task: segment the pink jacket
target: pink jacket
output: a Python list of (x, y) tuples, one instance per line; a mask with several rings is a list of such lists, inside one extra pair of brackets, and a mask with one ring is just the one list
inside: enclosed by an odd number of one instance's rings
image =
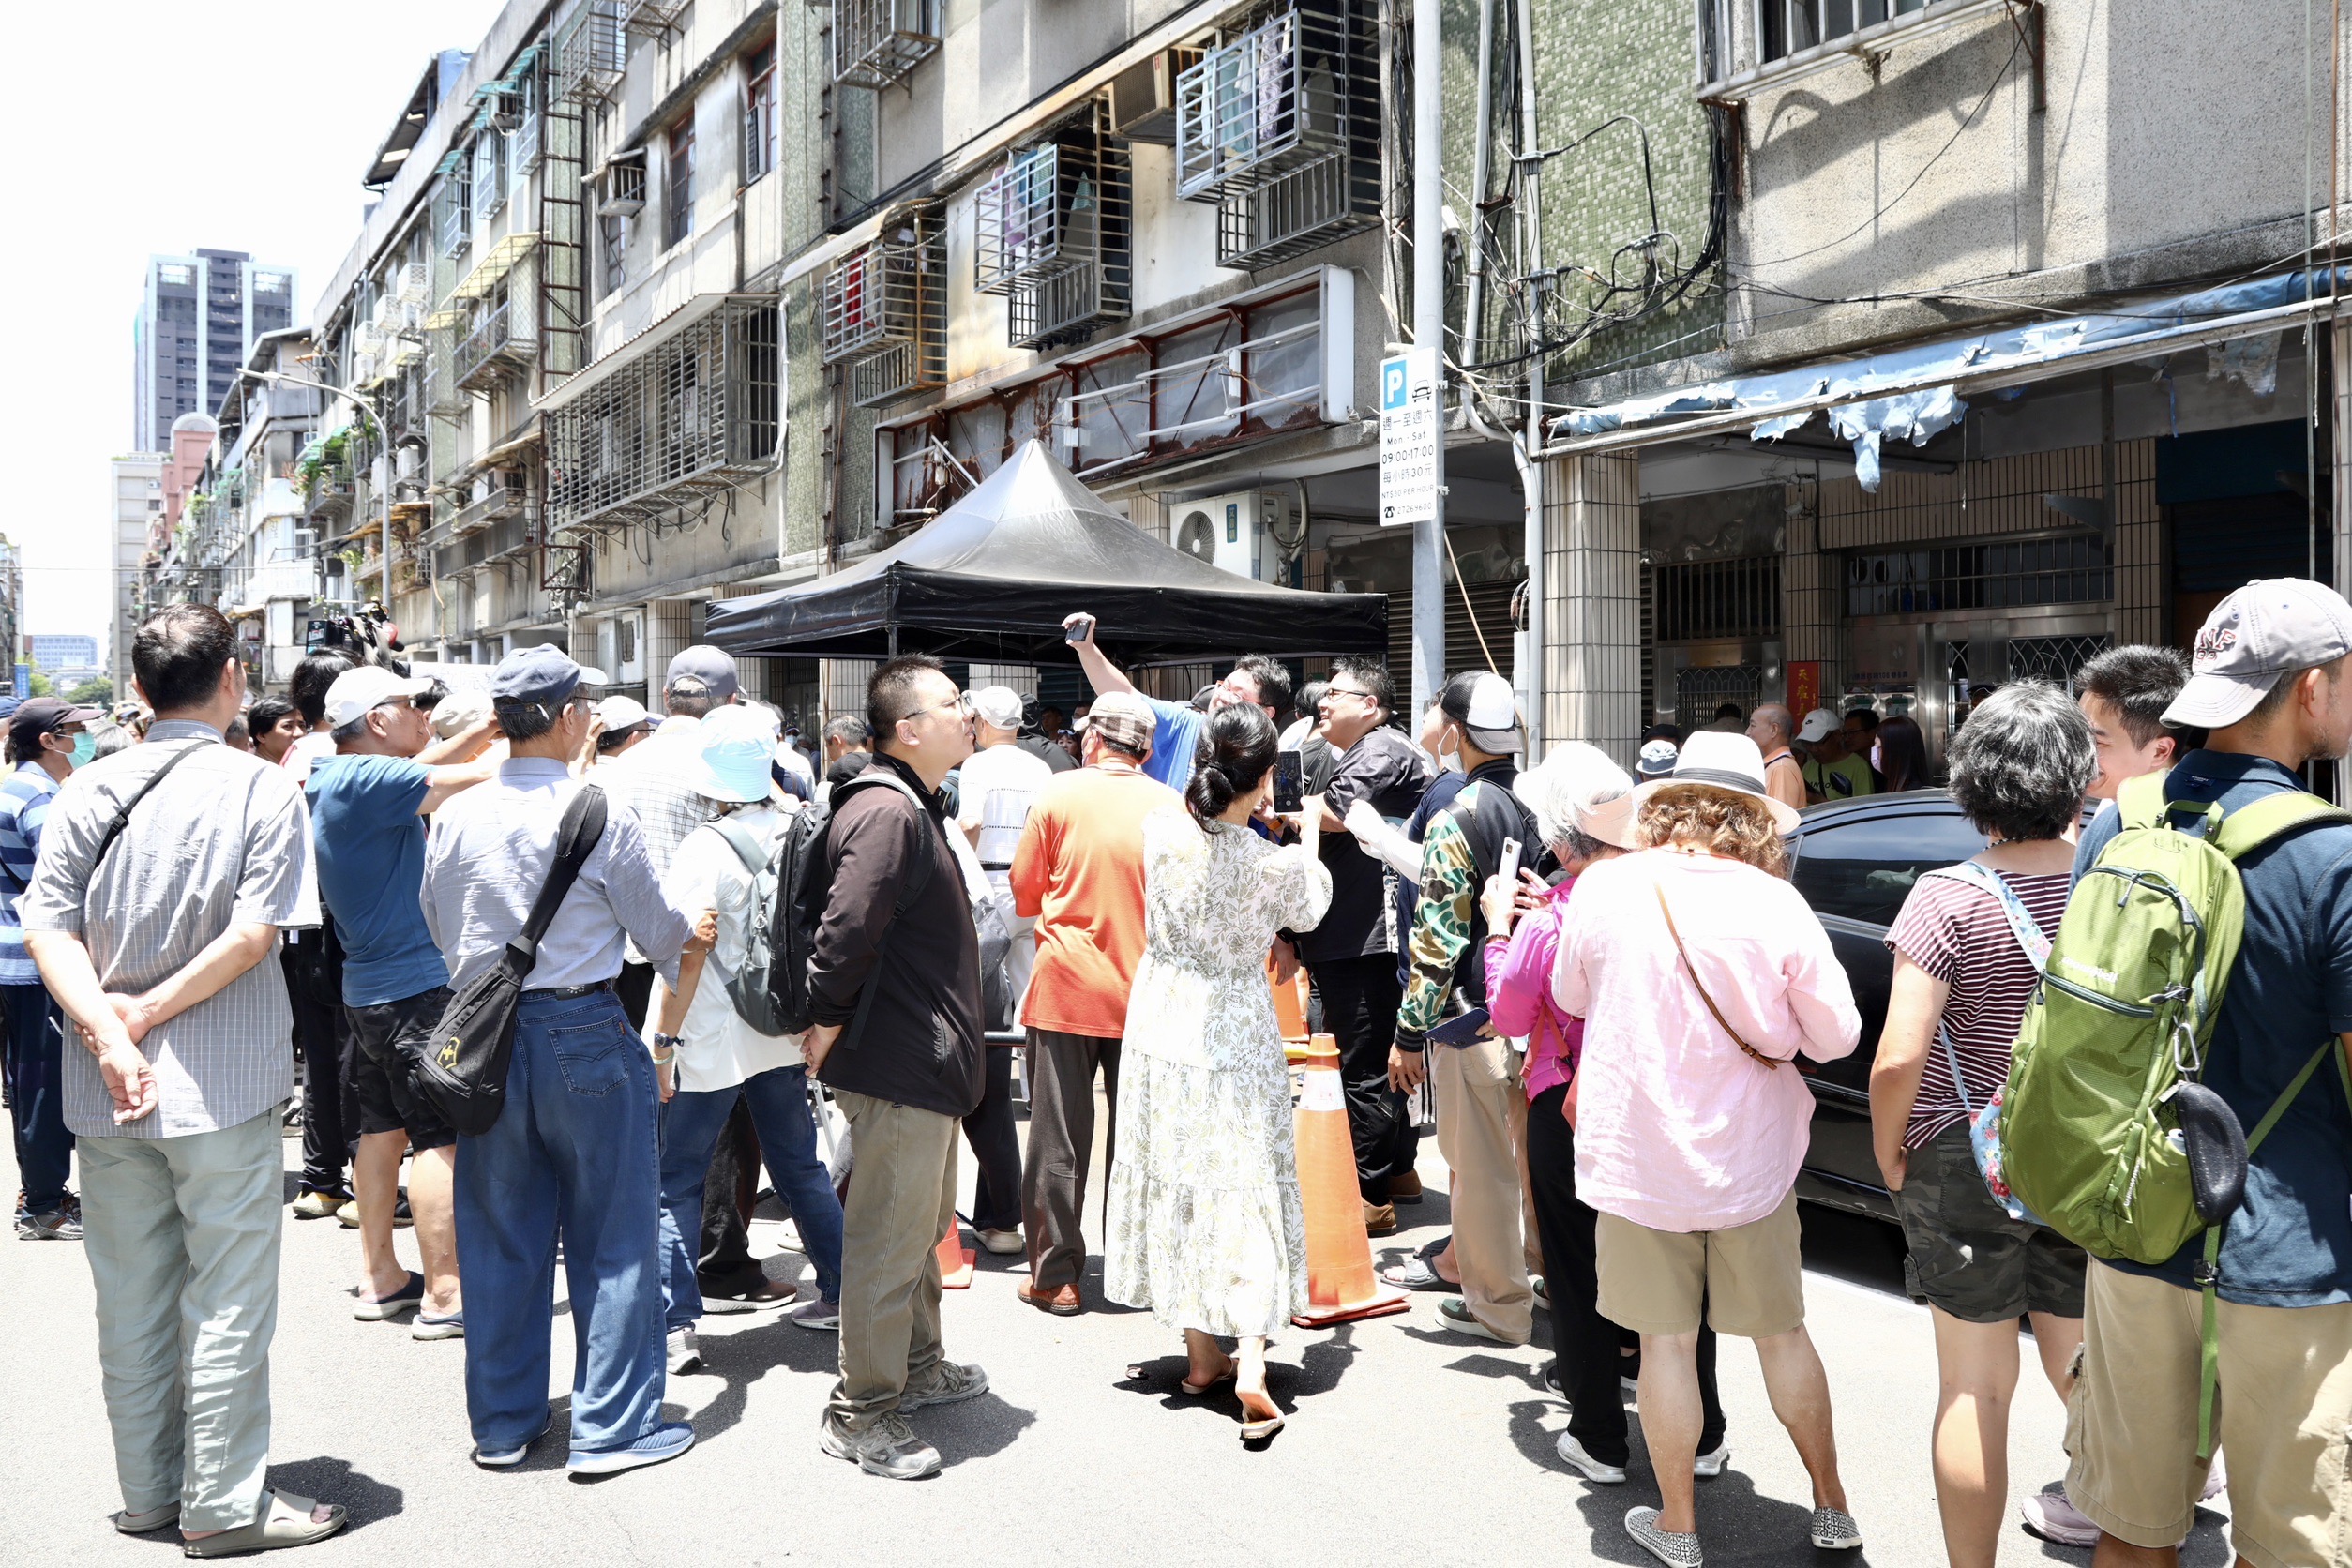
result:
[[(1586, 1019), (1578, 1095), (1576, 1183), (1579, 1198), (1595, 1209), (1664, 1232), (1712, 1231), (1754, 1222), (1772, 1214), (1789, 1191), (1807, 1148), (1814, 1098), (1791, 1059), (1835, 1060), (1854, 1050), (1862, 1026), (1847, 977), (1817, 918), (1789, 882), (1744, 864), (1656, 848), (1588, 867), (1560, 931), (1553, 990), (1560, 1008)], [(1711, 1017), (1670, 935), (1656, 895), (1662, 887), (1698, 979), (1742, 1040), (1785, 1064), (1772, 1069), (1750, 1058)]]
[(1550, 985), (1560, 926), (1577, 879), (1572, 878), (1550, 889), (1541, 908), (1520, 916), (1508, 941), (1489, 938), (1484, 956), (1489, 1015), (1498, 1033), (1529, 1041), (1524, 1087), (1530, 1100), (1574, 1077), (1583, 1040), (1584, 1021), (1561, 1011), (1552, 998)]

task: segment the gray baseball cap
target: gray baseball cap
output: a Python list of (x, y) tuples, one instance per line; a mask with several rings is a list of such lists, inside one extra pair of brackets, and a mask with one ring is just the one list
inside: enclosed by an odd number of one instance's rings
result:
[(2191, 677), (2162, 716), (2167, 725), (2215, 729), (2245, 719), (2284, 674), (2333, 662), (2352, 653), (2352, 605), (2329, 587), (2306, 579), (2286, 578), (2252, 581), (2230, 594), (2208, 617), (2194, 641)]
[(700, 681), (716, 701), (731, 701), (738, 693), (739, 682), (736, 661), (722, 649), (707, 644), (697, 644), (684, 649), (671, 660), (665, 675), (664, 690), (671, 689), (683, 677)]
[(561, 649), (549, 643), (517, 649), (505, 656), (495, 668), (490, 686), (494, 706), (539, 706), (550, 710), (569, 699), (581, 685), (607, 685), (603, 672), (578, 665)]

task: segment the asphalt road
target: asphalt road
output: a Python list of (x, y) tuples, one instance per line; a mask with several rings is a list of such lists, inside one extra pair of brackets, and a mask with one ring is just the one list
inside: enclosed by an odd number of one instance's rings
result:
[[(544, 1440), (520, 1470), (492, 1475), (469, 1463), (460, 1342), (415, 1343), (403, 1328), (353, 1320), (357, 1239), (332, 1222), (287, 1222), (275, 1355), (272, 1484), (350, 1506), (354, 1528), (298, 1558), (312, 1564), (883, 1564), (1004, 1560), (1162, 1564), (1650, 1563), (1620, 1526), (1626, 1508), (1655, 1500), (1638, 1441), (1629, 1485), (1589, 1485), (1553, 1455), (1565, 1412), (1539, 1382), (1548, 1322), (1537, 1313), (1537, 1346), (1509, 1350), (1440, 1329), (1429, 1293), (1407, 1315), (1281, 1338), (1271, 1356), (1273, 1390), (1291, 1423), (1262, 1453), (1239, 1445), (1233, 1399), (1182, 1400), (1182, 1343), (1142, 1314), (1111, 1308), (1057, 1319), (1018, 1304), (1006, 1260), (983, 1257), (976, 1283), (945, 1302), (948, 1353), (986, 1366), (993, 1391), (969, 1405), (918, 1412), (913, 1423), (947, 1457), (942, 1476), (913, 1485), (871, 1478), (818, 1450), (817, 1415), (833, 1378), (834, 1340), (771, 1315), (705, 1319), (702, 1373), (671, 1380), (671, 1413), (698, 1426), (697, 1448), (671, 1465), (583, 1483), (563, 1473), (563, 1443)], [(158, 1564), (175, 1539), (117, 1537), (105, 1519), (119, 1504), (100, 1396), (89, 1275), (74, 1244), (0, 1242), (0, 1451), (15, 1458), (0, 1521), (0, 1563)], [(1808, 1210), (1808, 1321), (1831, 1373), (1846, 1480), (1869, 1545), (1859, 1560), (1885, 1568), (1944, 1563), (1926, 1452), (1937, 1379), (1925, 1312), (1901, 1297), (1898, 1249), (1888, 1227)], [(1701, 1523), (1710, 1564), (1856, 1563), (1805, 1543), (1809, 1493), (1792, 1448), (1770, 1413), (1752, 1353), (1727, 1341), (1721, 1361), (1732, 1470), (1699, 1489)], [(2060, 1404), (2038, 1374), (2019, 1391), (2012, 1430), (2013, 1486), (2041, 1486), (2062, 1474)], [(1375, 1252), (1396, 1256), (1443, 1233), (1445, 1172), (1429, 1139), (1421, 1165), (1430, 1195)], [(2088, 1562), (2089, 1553), (2047, 1546), (2011, 1526), (2000, 1563)], [(776, 1274), (814, 1284), (800, 1257), (776, 1250), (780, 1225), (759, 1222), (753, 1244)], [(2205, 1513), (2184, 1560), (2197, 1568), (2227, 1564), (2218, 1514)], [(560, 1400), (571, 1379), (568, 1319), (559, 1315), (553, 1381)], [(1084, 1288), (1099, 1301), (1099, 1257)]]

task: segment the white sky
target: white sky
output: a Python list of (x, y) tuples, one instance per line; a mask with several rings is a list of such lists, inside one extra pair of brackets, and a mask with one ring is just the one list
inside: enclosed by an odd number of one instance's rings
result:
[(108, 459), (131, 449), (133, 324), (148, 255), (224, 249), (299, 270), (296, 324), (309, 324), (316, 300), (356, 238), (367, 194), (358, 181), (434, 52), (473, 48), (498, 14), (502, 0), (409, 0), (367, 6), (349, 0), (108, 0), (108, 4), (9, 8), (9, 48), (22, 66), (0, 98), (0, 146), (12, 147), (9, 243), (0, 247), (0, 296), (13, 301), (0, 333), (0, 428), (9, 447), (11, 479), (0, 531), (24, 549), (25, 633), (86, 633), (108, 644), (111, 520)]

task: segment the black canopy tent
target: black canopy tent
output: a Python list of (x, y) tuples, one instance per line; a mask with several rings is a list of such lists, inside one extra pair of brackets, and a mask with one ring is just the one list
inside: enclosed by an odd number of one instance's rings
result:
[(959, 660), (1025, 664), (1071, 662), (1061, 623), (1080, 610), (1099, 617), (1098, 642), (1112, 658), (1127, 666), (1212, 661), (1247, 651), (1294, 657), (1386, 652), (1388, 603), (1385, 595), (1312, 593), (1246, 580), (1162, 544), (1111, 511), (1038, 443), (1032, 440), (962, 500), (902, 542), (842, 572), (766, 595), (710, 605), (709, 641), (740, 656), (876, 657), (917, 651)]

